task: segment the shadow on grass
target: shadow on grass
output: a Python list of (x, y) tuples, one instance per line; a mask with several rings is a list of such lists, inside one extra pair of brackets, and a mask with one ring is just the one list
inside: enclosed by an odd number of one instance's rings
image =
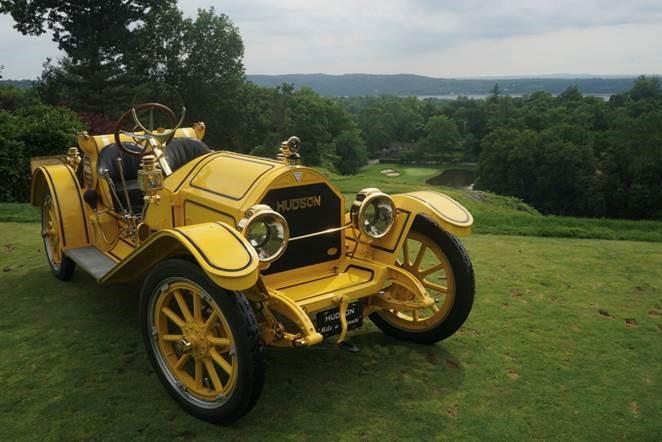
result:
[[(27, 270), (5, 273), (2, 280), (10, 287), (24, 287), (16, 292), (22, 298), (11, 304), (14, 319), (5, 323), (7, 330), (16, 333), (15, 339), (27, 339), (33, 350), (22, 352), (22, 364), (51, 364), (33, 373), (43, 388), (73, 385), (78, 387), (66, 392), (64, 410), (51, 416), (55, 421), (66, 420), (67, 413), (98, 413), (106, 408), (86, 410), (89, 398), (101, 395), (108, 405), (116, 402), (123, 408), (138, 408), (134, 415), (115, 416), (118, 424), (130, 418), (149, 422), (136, 431), (152, 434), (176, 429), (187, 437), (226, 435), (239, 438), (249, 429), (252, 435), (265, 435), (289, 431), (291, 425), (301, 428), (319, 427), (320, 436), (332, 437), (338, 431), (349, 436), (366, 425), (366, 418), (381, 426), (381, 431), (396, 430), (399, 422), (431, 421), (447, 416), (447, 410), (438, 410), (439, 398), (456, 390), (463, 384), (464, 372), (461, 362), (441, 344), (430, 346), (417, 345), (392, 339), (384, 335), (368, 322), (363, 328), (350, 334), (352, 340), (362, 351), (354, 354), (339, 349), (332, 343), (306, 349), (266, 349), (267, 373), (263, 394), (254, 410), (232, 427), (223, 428), (198, 421), (179, 410), (160, 385), (147, 360), (139, 329), (138, 307), (140, 283), (106, 288), (98, 287), (92, 278), (79, 269), (69, 283), (56, 280), (44, 266), (29, 266)], [(144, 403), (146, 395), (152, 402), (148, 408)], [(34, 406), (24, 402), (20, 408)], [(85, 356), (72, 359), (71, 354)]]

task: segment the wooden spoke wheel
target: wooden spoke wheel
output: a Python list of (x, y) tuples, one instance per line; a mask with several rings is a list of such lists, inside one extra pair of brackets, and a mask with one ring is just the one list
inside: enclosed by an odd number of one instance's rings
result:
[(240, 293), (227, 292), (217, 286), (192, 262), (179, 259), (169, 259), (156, 266), (146, 278), (141, 295), (141, 321), (146, 347), (153, 365), (166, 389), (187, 411), (200, 418), (220, 423), (229, 423), (237, 419), (250, 410), (260, 394), (263, 382), (264, 362), (256, 319), (246, 298)]
[[(422, 343), (433, 343), (452, 335), (465, 321), (472, 307), (474, 294), (474, 274), (467, 252), (457, 238), (445, 232), (435, 225), (425, 220), (417, 220), (408, 234), (402, 247), (397, 265), (409, 272), (421, 282), (435, 302), (431, 307), (408, 310), (387, 310), (374, 313), (370, 317), (383, 331), (396, 337)], [(415, 295), (400, 285), (392, 285), (385, 290), (395, 299), (403, 301), (413, 301)]]
[(50, 268), (55, 276), (62, 280), (67, 280), (71, 278), (75, 269), (75, 263), (69, 258), (63, 254), (61, 243), (61, 226), (59, 216), (55, 203), (50, 195), (46, 195), (42, 204), (41, 219), (41, 234), (44, 243), (44, 247)]
[[(397, 323), (403, 328), (409, 328), (415, 331), (426, 330), (434, 327), (444, 320), (452, 308), (455, 297), (455, 285), (453, 271), (447, 257), (436, 243), (429, 237), (412, 230), (407, 237), (401, 251), (401, 256), (397, 262), (400, 267), (410, 272), (421, 282), (436, 303), (429, 308), (417, 309), (409, 311), (391, 311), (391, 320)], [(410, 301), (414, 299), (414, 295), (401, 286), (392, 286), (392, 294), (396, 300)]]
[(203, 407), (207, 402), (212, 404), (228, 396), (235, 384), (238, 367), (234, 341), (229, 325), (223, 313), (206, 292), (190, 280), (175, 277), (164, 281), (157, 295), (153, 297), (151, 323), (153, 330), (157, 353), (157, 359), (167, 373), (170, 381), (185, 394), (190, 395), (191, 400), (200, 402)]

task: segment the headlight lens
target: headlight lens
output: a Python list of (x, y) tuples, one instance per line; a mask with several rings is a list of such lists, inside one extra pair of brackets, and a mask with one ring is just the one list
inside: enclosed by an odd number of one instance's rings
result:
[(352, 206), (351, 213), (352, 221), (355, 227), (362, 233), (374, 239), (378, 239), (386, 235), (389, 231), (394, 223), (396, 210), (393, 200), (387, 195), (375, 188), (362, 189), (357, 195), (356, 199)]
[(256, 205), (247, 210), (244, 216), (238, 225), (239, 229), (256, 251), (261, 262), (265, 263), (269, 263), (279, 258), (285, 252), (289, 238), (289, 228), (285, 219), (278, 213), (274, 211), (267, 205)]

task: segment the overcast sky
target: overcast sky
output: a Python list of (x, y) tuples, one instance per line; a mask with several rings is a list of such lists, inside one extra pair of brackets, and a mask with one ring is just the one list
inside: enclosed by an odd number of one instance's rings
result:
[[(662, 73), (662, 0), (523, 0), (507, 1), (467, 0), (461, 1), (427, 0), (277, 0), (234, 0), (224, 1), (202, 0), (180, 0), (179, 4), (187, 15), (195, 15), (197, 8), (215, 7), (218, 12), (227, 13), (239, 28), (245, 44), (245, 65), (248, 74), (307, 73), (412, 73), (441, 77), (555, 74), (560, 73), (623, 74)], [(59, 55), (56, 46), (48, 37), (23, 37), (13, 29), (10, 16), (0, 16), (0, 65), (5, 65), (4, 78), (35, 78), (41, 70), (41, 64), (46, 57)]]

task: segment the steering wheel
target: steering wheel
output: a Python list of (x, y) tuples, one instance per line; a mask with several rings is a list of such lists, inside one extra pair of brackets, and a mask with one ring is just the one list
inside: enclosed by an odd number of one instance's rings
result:
[[(152, 153), (153, 147), (150, 141), (155, 139), (159, 145), (166, 145), (172, 138), (183, 121), (185, 116), (186, 108), (182, 106), (182, 115), (178, 122), (175, 113), (169, 108), (162, 104), (153, 102), (140, 104), (125, 112), (117, 121), (114, 133), (115, 143), (127, 154), (140, 157)], [(154, 131), (146, 128), (139, 120), (137, 113), (148, 109), (152, 111), (156, 110), (166, 115), (174, 127), (171, 129)], [(120, 134), (128, 136), (132, 138), (141, 149), (131, 148), (120, 141)], [(135, 124), (133, 130), (129, 132), (121, 129), (122, 125), (130, 116), (132, 116)], [(136, 132), (139, 128), (141, 132)]]

